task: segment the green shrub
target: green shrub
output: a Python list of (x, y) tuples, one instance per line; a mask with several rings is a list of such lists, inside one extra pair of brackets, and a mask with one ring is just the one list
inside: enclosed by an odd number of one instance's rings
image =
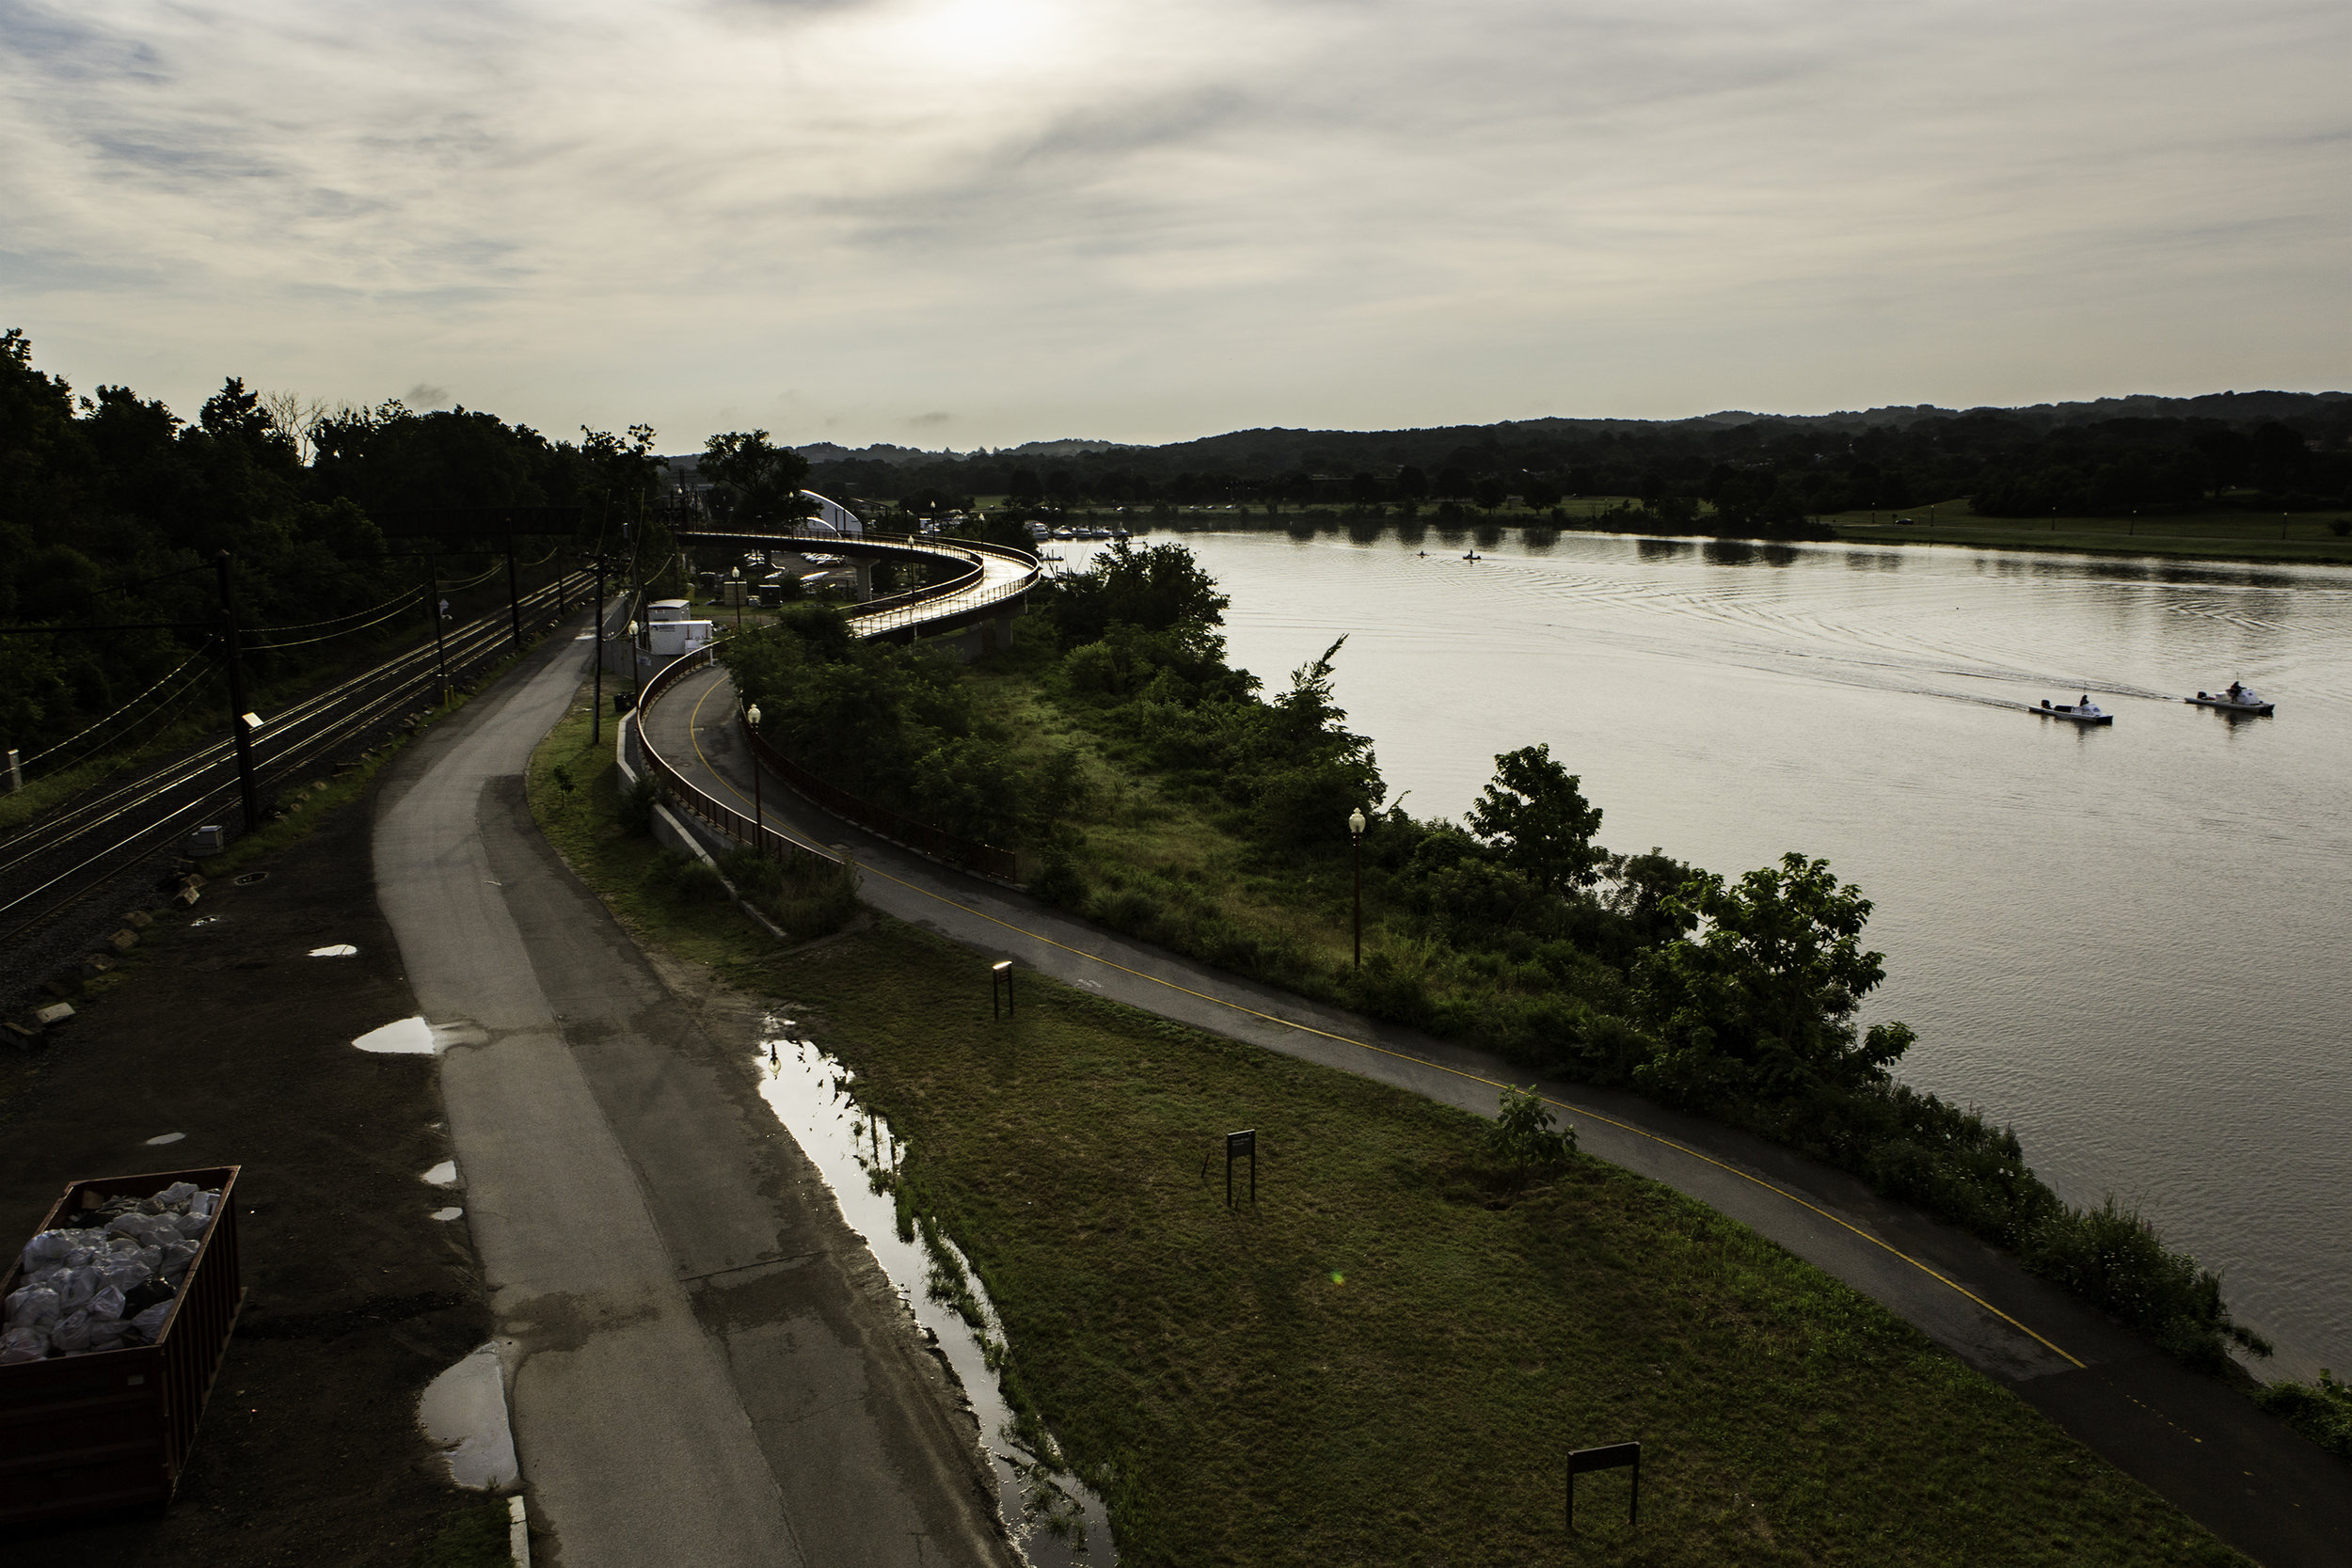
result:
[(672, 894), (683, 902), (693, 904), (710, 904), (725, 901), (728, 896), (726, 883), (715, 866), (700, 858), (681, 858), (669, 878)]
[(2225, 1338), (2267, 1355), (2270, 1347), (2233, 1323), (2222, 1300), (2218, 1276), (2198, 1265), (2192, 1257), (2167, 1247), (2153, 1227), (2137, 1212), (2120, 1208), (2111, 1195), (2098, 1209), (2057, 1208), (2026, 1237), (2022, 1250), (2026, 1265), (2149, 1335), (2169, 1351), (2194, 1365), (2217, 1370), (2226, 1359)]
[(2329, 1369), (2322, 1368), (2316, 1384), (2283, 1382), (2268, 1386), (2259, 1394), (2257, 1402), (2324, 1449), (2341, 1458), (2352, 1460), (2352, 1382), (2335, 1380)]
[(501, 1568), (511, 1562), (509, 1506), (503, 1499), (467, 1505), (454, 1512), (435, 1537), (410, 1559), (410, 1568)]
[(818, 861), (812, 857), (797, 857), (788, 864), (779, 866), (775, 890), (758, 901), (767, 913), (791, 939), (805, 941), (831, 934), (845, 927), (857, 912), (858, 874), (851, 864)]
[(1486, 1154), (1499, 1164), (1523, 1174), (1551, 1173), (1563, 1167), (1576, 1149), (1576, 1137), (1572, 1126), (1554, 1127), (1552, 1114), (1533, 1085), (1524, 1091), (1506, 1085), (1501, 1091), (1499, 1115), (1487, 1136)]
[(1072, 911), (1083, 911), (1087, 906), (1089, 891), (1086, 879), (1067, 854), (1056, 854), (1048, 857), (1030, 885), (1031, 892), (1048, 903)]
[(650, 835), (652, 829), (654, 809), (665, 798), (659, 781), (649, 771), (639, 775), (635, 782), (621, 792), (616, 810), (617, 818), (625, 830), (639, 836)]

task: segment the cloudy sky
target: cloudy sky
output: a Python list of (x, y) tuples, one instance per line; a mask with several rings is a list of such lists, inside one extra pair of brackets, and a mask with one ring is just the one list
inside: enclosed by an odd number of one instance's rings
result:
[(1392, 427), (1566, 414), (1672, 417), (1732, 407), (1797, 412), (1896, 403), (2009, 404), (2113, 393), (2352, 386), (2352, 7), (2338, 0), (700, 0), (686, 3), (0, 0), (0, 321), (33, 336), (37, 363), (83, 386), (124, 382), (189, 414), (225, 374), (311, 399), (483, 407), (554, 433), (649, 421), (676, 451), (719, 429), (766, 426), (787, 439), (971, 447), (1067, 436), (1160, 441), (1254, 425)]

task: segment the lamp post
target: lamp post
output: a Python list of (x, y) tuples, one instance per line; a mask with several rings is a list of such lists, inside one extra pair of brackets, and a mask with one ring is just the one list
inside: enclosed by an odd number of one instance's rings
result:
[(1354, 872), (1354, 964), (1359, 970), (1361, 963), (1361, 896), (1360, 843), (1368, 822), (1359, 808), (1352, 811), (1348, 819)]
[(642, 664), (637, 644), (639, 623), (633, 619), (627, 624), (626, 636), (630, 645), (630, 656), (632, 681), (630, 708), (633, 713), (637, 707), (642, 696)]
[(745, 593), (739, 566), (731, 569), (730, 580), (733, 585), (731, 591), (737, 611), (736, 627), (739, 634), (742, 624), (742, 614)]
[(755, 742), (761, 715), (758, 705), (755, 703), (748, 707), (744, 715), (747, 727), (747, 751), (750, 756), (755, 790), (755, 849), (764, 854), (764, 828), (761, 800), (761, 767)]

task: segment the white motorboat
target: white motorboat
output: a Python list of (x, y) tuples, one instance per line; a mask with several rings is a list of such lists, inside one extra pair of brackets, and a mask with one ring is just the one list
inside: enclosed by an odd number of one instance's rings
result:
[(2219, 693), (2210, 693), (2201, 690), (2192, 698), (2183, 700), (2191, 705), (2200, 705), (2226, 712), (2257, 716), (2271, 716), (2274, 711), (2274, 703), (2261, 698), (2253, 689), (2233, 682), (2231, 687)]
[(2103, 711), (2094, 704), (2087, 700), (2077, 705), (2054, 705), (2045, 699), (2035, 708), (2027, 709), (2045, 717), (2060, 719), (2085, 725), (2112, 725), (2113, 716)]

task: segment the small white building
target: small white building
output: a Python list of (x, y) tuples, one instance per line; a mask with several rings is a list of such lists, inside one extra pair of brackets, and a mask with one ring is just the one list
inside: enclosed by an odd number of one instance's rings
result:
[(650, 655), (660, 660), (667, 660), (696, 652), (710, 641), (713, 623), (707, 620), (678, 620), (651, 621), (645, 628)]

